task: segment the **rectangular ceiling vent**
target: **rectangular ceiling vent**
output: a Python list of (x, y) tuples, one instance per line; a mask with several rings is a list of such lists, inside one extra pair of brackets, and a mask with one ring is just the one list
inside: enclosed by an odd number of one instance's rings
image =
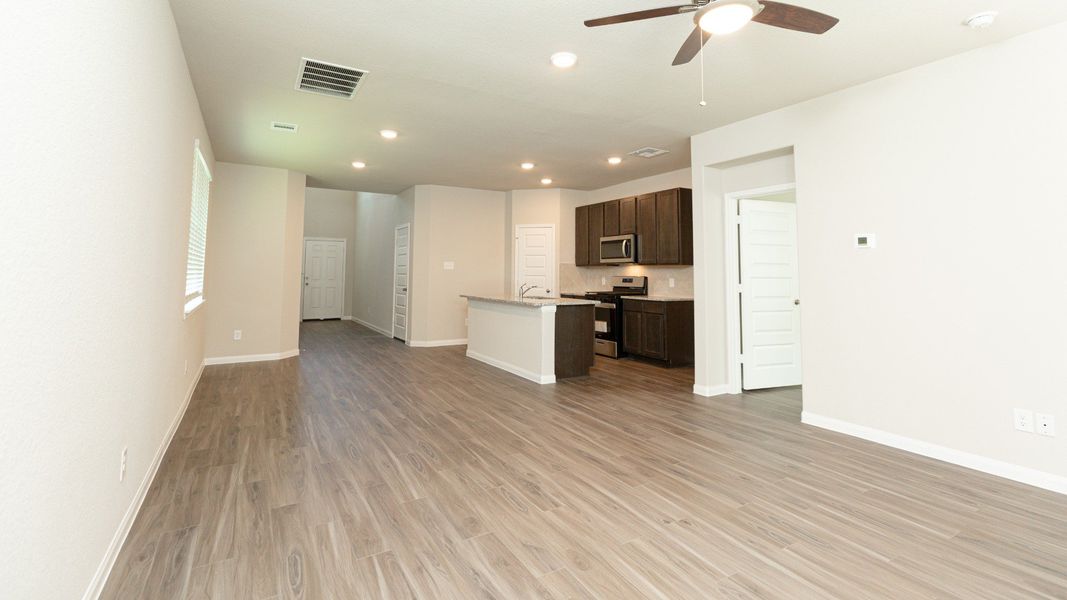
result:
[(275, 131), (290, 133), (296, 133), (298, 129), (298, 125), (296, 124), (280, 122), (276, 121), (271, 121), (271, 129)]
[(645, 158), (654, 158), (669, 153), (668, 150), (651, 147), (644, 147), (630, 153), (630, 155)]
[(369, 72), (360, 69), (338, 65), (312, 59), (302, 58), (298, 79), (295, 86), (297, 90), (341, 98), (350, 99), (355, 95), (358, 87)]

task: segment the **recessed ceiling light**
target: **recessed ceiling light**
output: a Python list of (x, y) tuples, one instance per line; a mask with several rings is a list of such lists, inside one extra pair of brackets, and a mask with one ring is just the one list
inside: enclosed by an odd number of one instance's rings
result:
[(398, 136), (398, 132), (394, 130), (386, 129), (380, 131), (381, 138), (390, 139), (396, 139)]
[(550, 57), (551, 63), (556, 67), (565, 69), (573, 67), (577, 63), (577, 58), (576, 54), (569, 52), (557, 52)]
[(609, 158), (608, 159), (608, 163), (612, 165), (617, 165), (621, 163), (623, 158), (619, 157), (611, 157)]
[(520, 166), (523, 170), (532, 170), (536, 166), (534, 163), (530, 162), (524, 162), (520, 164)]
[(994, 22), (998, 14), (996, 11), (986, 11), (972, 16), (965, 20), (964, 24), (973, 29), (982, 29), (990, 27)]
[(354, 161), (351, 166), (357, 169), (363, 169), (367, 166), (364, 162), (360, 161)]
[(736, 0), (724, 1), (720, 0), (709, 10), (699, 17), (698, 24), (701, 29), (714, 35), (726, 35), (737, 31), (750, 22), (757, 12), (758, 4), (753, 0)]
[(549, 185), (553, 183), (553, 179), (545, 177), (547, 178), (541, 178), (541, 183), (544, 185)]

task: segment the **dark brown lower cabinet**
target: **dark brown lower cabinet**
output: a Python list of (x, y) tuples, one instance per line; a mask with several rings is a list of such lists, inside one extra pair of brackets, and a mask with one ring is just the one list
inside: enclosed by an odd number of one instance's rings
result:
[(693, 314), (694, 306), (692, 301), (657, 301), (624, 299), (623, 304), (623, 348), (626, 353), (664, 362), (669, 367), (693, 365), (694, 357), (694, 323)]

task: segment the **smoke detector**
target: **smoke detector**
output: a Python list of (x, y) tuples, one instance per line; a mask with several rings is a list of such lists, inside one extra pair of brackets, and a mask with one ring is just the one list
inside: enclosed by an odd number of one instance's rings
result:
[(630, 155), (648, 159), (660, 156), (669, 153), (669, 150), (651, 147), (644, 147), (629, 153)]
[(346, 99), (351, 99), (355, 94), (359, 86), (368, 73), (366, 70), (334, 64), (307, 58), (302, 58), (298, 77), (295, 89), (302, 91)]
[(298, 125), (296, 124), (280, 122), (276, 121), (271, 121), (271, 130), (276, 131), (288, 133), (296, 133), (298, 129)]

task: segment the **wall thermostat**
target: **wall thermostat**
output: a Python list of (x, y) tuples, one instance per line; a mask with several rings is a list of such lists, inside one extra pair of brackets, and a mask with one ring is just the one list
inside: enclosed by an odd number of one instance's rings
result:
[(856, 234), (855, 239), (855, 248), (872, 248), (876, 246), (876, 238), (874, 234)]

